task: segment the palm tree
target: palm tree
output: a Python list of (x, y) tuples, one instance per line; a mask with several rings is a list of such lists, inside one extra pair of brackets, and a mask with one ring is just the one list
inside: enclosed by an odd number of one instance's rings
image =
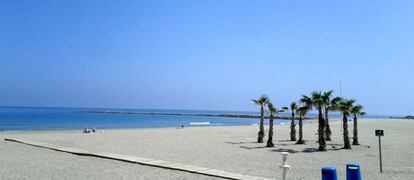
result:
[(297, 111), (298, 107), (297, 103), (296, 102), (292, 102), (290, 106), (291, 114), (291, 126), (290, 124), (291, 132), (290, 130), (291, 141), (296, 141), (296, 132), (295, 127), (296, 125), (294, 119), (295, 121), (295, 112)]
[(311, 97), (313, 106), (315, 107), (318, 112), (318, 140), (319, 146), (318, 150), (321, 151), (326, 151), (326, 146), (325, 121), (323, 115), (323, 109), (324, 105), (322, 97), (322, 93), (320, 91), (316, 91), (311, 93)]
[(276, 113), (276, 109), (270, 101), (267, 105), (268, 105), (268, 109), (270, 114), (269, 119), (269, 132), (268, 139), (266, 147), (274, 147), (273, 140), (273, 114)]
[(327, 106), (325, 117), (326, 121), (327, 131), (329, 131), (330, 132), (326, 132), (327, 136), (327, 141), (331, 141), (331, 137), (332, 131), (331, 133), (328, 117), (329, 119), (328, 115), (328, 111), (339, 111), (339, 101), (340, 103), (343, 99), (340, 97), (337, 97), (333, 98), (330, 102), (330, 103), (328, 107)]
[(297, 109), (297, 113), (299, 114), (299, 138), (296, 144), (305, 144), (305, 141), (303, 139), (303, 119), (306, 115), (309, 110), (310, 110), (308, 106), (302, 106)]
[(264, 124), (263, 126), (264, 120), (264, 107), (269, 101), (269, 100), (268, 96), (264, 95), (263, 95), (257, 99), (252, 99), (252, 100), (255, 104), (260, 106), (260, 120), (259, 129), (258, 138), (257, 142), (259, 143), (263, 143), (264, 133)]
[(363, 106), (361, 105), (356, 105), (352, 107), (351, 112), (353, 115), (354, 116), (353, 121), (353, 141), (352, 145), (359, 145), (358, 138), (358, 134), (357, 117), (358, 115), (362, 115), (360, 116), (367, 114), (361, 110), (363, 110)]
[(266, 147), (274, 147), (273, 138), (273, 124), (274, 114), (276, 114), (280, 112), (283, 112), (288, 108), (284, 107), (279, 110), (275, 108), (271, 102), (270, 101), (267, 103), (270, 116), (269, 114), (269, 130), (268, 139)]
[(321, 96), (323, 104), (323, 108), (325, 121), (325, 125), (326, 141), (331, 141), (331, 135), (332, 133), (330, 129), (329, 122), (329, 109), (331, 106), (331, 97), (333, 92), (332, 90), (330, 91), (324, 92), (322, 96)]
[(343, 129), (344, 149), (351, 149), (350, 140), (349, 142), (348, 124), (348, 116), (350, 115), (353, 105), (353, 103), (356, 101), (351, 99), (351, 100), (344, 99), (340, 102), (339, 103), (339, 109), (341, 112), (343, 116)]

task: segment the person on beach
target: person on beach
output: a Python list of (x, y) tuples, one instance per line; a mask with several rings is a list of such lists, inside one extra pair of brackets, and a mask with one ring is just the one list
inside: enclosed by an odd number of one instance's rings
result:
[(85, 128), (82, 133), (90, 133), (91, 131), (89, 129)]

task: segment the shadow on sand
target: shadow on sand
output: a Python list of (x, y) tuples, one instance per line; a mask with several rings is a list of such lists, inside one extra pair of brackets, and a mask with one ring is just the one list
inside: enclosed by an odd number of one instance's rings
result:
[(265, 146), (260, 146), (252, 147), (244, 146), (240, 146), (240, 148), (247, 149), (259, 149), (268, 148)]
[[(269, 149), (269, 151), (276, 152), (288, 152), (292, 154), (297, 153), (312, 153), (319, 152), (317, 148), (305, 148), (302, 150), (297, 150), (285, 148), (277, 148), (280, 147), (292, 146), (296, 146), (307, 145), (305, 144), (298, 144), (297, 145), (295, 141), (285, 140), (280, 140), (277, 142), (292, 142), (290, 143), (285, 143), (275, 144), (275, 147), (271, 148), (266, 147), (266, 143), (248, 142), (249, 141), (241, 142), (226, 142), (224, 143), (235, 145), (243, 145), (238, 147), (245, 149)], [(327, 151), (336, 151), (343, 150), (342, 146), (344, 145), (342, 144), (329, 143), (328, 145), (327, 143)], [(257, 144), (254, 146), (249, 146), (250, 143), (250, 145)], [(259, 146), (256, 145), (261, 145)]]
[(306, 153), (311, 153), (316, 152), (319, 150), (316, 148), (306, 148), (301, 152)]
[(296, 141), (286, 140), (279, 140), (279, 142), (294, 142)]
[(241, 144), (253, 144), (257, 142), (226, 142), (224, 143), (236, 145)]
[(281, 149), (273, 149), (269, 151), (276, 152), (287, 152), (291, 154), (297, 153), (301, 151), (299, 151), (290, 149), (279, 148)]

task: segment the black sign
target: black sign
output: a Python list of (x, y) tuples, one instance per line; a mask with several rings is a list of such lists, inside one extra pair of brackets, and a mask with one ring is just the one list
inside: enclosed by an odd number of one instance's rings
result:
[(382, 130), (375, 130), (375, 135), (378, 136), (384, 136), (384, 131)]

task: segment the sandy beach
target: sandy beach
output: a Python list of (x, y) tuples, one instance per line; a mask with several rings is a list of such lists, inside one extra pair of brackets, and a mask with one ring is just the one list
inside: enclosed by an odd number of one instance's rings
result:
[[(327, 143), (328, 152), (317, 152), (317, 123), (305, 123), (304, 128), (304, 137), (307, 141), (307, 145), (297, 145), (289, 140), (289, 125), (275, 125), (275, 148), (264, 148), (265, 144), (255, 143), (258, 126), (188, 127), (183, 129), (169, 128), (145, 129), (117, 129), (105, 130), (104, 133), (82, 134), (80, 130), (76, 131), (27, 131), (1, 132), (0, 159), (0, 179), (62, 179), (126, 179), (219, 179), (213, 177), (172, 170), (146, 166), (112, 160), (80, 156), (4, 141), (3, 138), (17, 138), (88, 150), (96, 152), (107, 152), (135, 156), (222, 170), (242, 174), (277, 179), (281, 179), (281, 170), (279, 166), (281, 162), (280, 152), (290, 152), (289, 163), (292, 167), (289, 173), (289, 179), (320, 179), (320, 169), (324, 166), (332, 166), (337, 167), (339, 179), (345, 179), (345, 165), (349, 162), (357, 162), (361, 164), (362, 175), (363, 179), (414, 179), (414, 120), (360, 119), (359, 127), (360, 146), (352, 146), (352, 150), (342, 150), (342, 138), (340, 121), (331, 121), (333, 141)], [(379, 174), (378, 139), (374, 134), (374, 129), (382, 129), (386, 132), (383, 141), (383, 151), (384, 173)], [(349, 131), (352, 135), (352, 125)]]

